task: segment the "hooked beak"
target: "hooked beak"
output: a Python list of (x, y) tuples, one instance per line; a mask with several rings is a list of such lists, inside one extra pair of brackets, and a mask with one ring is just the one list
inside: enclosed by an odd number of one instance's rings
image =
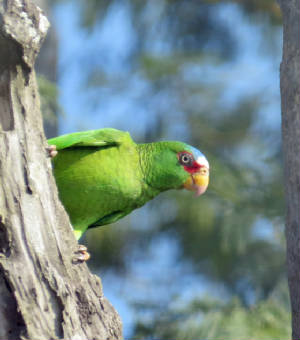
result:
[(188, 190), (195, 191), (197, 197), (205, 193), (209, 183), (209, 170), (206, 166), (202, 166), (199, 171), (196, 172), (190, 175), (184, 184), (184, 188)]

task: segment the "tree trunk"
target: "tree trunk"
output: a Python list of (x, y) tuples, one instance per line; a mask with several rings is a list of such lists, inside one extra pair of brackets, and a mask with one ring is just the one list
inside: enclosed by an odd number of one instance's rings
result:
[(283, 151), (285, 170), (285, 186), (287, 213), (286, 218), (287, 263), (288, 279), (290, 294), (292, 314), (292, 339), (300, 339), (300, 216), (299, 212), (300, 208), (300, 169), (299, 165), (300, 161), (300, 132), (299, 134), (300, 125), (299, 114), (300, 110), (299, 103), (300, 82), (299, 61), (300, 60), (299, 49), (300, 15), (299, 0), (282, 0), (280, 4), (281, 6), (283, 18), (283, 56), (280, 73), (281, 91), (282, 126)]
[(58, 199), (56, 187), (52, 174), (50, 160), (46, 158), (46, 142), (42, 128), (42, 122), (39, 107), (39, 100), (33, 67), (34, 61), (48, 29), (48, 21), (39, 9), (27, 0), (0, 0), (0, 298), (0, 339), (44, 339), (89, 339), (121, 339), (121, 323), (117, 313), (103, 295), (100, 279), (89, 272), (86, 264), (73, 264), (72, 259), (77, 246), (67, 215)]

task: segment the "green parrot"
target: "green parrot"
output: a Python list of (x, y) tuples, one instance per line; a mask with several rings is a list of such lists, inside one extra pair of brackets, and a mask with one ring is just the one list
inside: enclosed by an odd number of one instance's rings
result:
[(165, 141), (142, 144), (138, 144), (133, 141), (129, 133), (110, 128), (72, 133), (47, 140), (50, 146), (50, 154), (53, 158), (53, 169), (59, 193), (60, 198), (70, 218), (77, 239), (79, 239), (87, 229), (112, 223), (127, 215), (133, 210), (142, 206), (160, 193), (167, 190), (185, 188), (196, 192), (196, 195), (201, 195), (206, 191), (209, 180), (209, 163), (203, 154), (193, 147), (181, 142), (173, 141)]

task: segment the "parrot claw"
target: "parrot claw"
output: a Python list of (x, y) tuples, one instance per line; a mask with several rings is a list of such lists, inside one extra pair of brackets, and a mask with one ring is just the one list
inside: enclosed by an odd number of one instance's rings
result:
[(90, 259), (90, 255), (87, 251), (87, 247), (83, 245), (78, 245), (78, 249), (75, 253), (75, 256), (73, 260), (74, 263), (83, 262), (85, 262), (89, 260)]
[(58, 151), (56, 149), (56, 145), (51, 145), (46, 148), (48, 153), (48, 155), (50, 158), (54, 158), (58, 153)]

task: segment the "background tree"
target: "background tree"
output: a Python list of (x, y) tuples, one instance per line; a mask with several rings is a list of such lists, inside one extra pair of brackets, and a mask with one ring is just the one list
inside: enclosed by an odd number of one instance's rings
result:
[(28, 1), (0, 1), (0, 122), (0, 137), (1, 141), (0, 158), (0, 285), (1, 298), (0, 307), (0, 339), (7, 339), (88, 339), (96, 338), (117, 339), (121, 338), (121, 325), (117, 313), (103, 295), (100, 279), (90, 273), (85, 265), (74, 265), (72, 261), (77, 245), (66, 214), (58, 199), (55, 183), (51, 174), (51, 163), (46, 158), (46, 143), (43, 133), (42, 122), (39, 109), (39, 99), (33, 66), (41, 44), (47, 32), (48, 22), (41, 10)]
[(280, 72), (281, 87), (283, 152), (285, 167), (285, 180), (286, 206), (287, 210), (286, 215), (286, 228), (287, 258), (288, 278), (290, 293), (292, 316), (292, 339), (300, 339), (300, 254), (300, 217), (299, 213), (300, 199), (300, 163), (299, 157), (300, 149), (300, 121), (299, 117), (300, 113), (299, 101), (300, 91), (300, 84), (299, 58), (300, 56), (299, 47), (300, 17), (299, 19), (300, 7), (299, 1), (293, 0), (288, 1), (280, 1), (283, 17), (283, 57)]

